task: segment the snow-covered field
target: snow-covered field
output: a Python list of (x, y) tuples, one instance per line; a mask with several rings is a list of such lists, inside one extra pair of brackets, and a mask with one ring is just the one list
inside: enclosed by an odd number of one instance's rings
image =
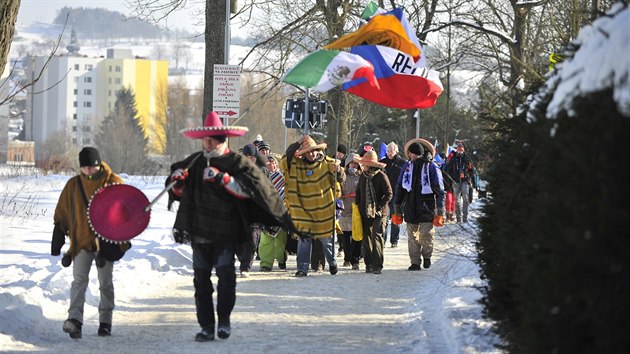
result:
[[(256, 261), (250, 278), (238, 278), (236, 306), (232, 318), (233, 335), (227, 340), (199, 344), (193, 340), (198, 329), (194, 306), (190, 246), (174, 244), (170, 234), (175, 214), (165, 209), (166, 200), (161, 200), (152, 211), (151, 221), (146, 231), (133, 240), (133, 247), (114, 267), (116, 298), (112, 337), (97, 337), (99, 292), (96, 272), (92, 271), (88, 290), (82, 340), (72, 340), (62, 330), (62, 322), (66, 319), (72, 270), (61, 266), (59, 257), (50, 256), (50, 243), (53, 226), (52, 219), (58, 196), (69, 176), (22, 175), (9, 177), (4, 173), (0, 179), (0, 347), (3, 352), (24, 351), (82, 353), (194, 353), (201, 352), (224, 353), (328, 353), (341, 352), (366, 353), (497, 353), (498, 338), (490, 332), (491, 322), (482, 318), (477, 287), (482, 284), (474, 259), (475, 221), (478, 203), (473, 204), (470, 226), (450, 224), (438, 230), (432, 268), (416, 272), (406, 271), (409, 264), (405, 235), (398, 248), (385, 248), (385, 267), (382, 275), (377, 275), (341, 268), (337, 275), (310, 272), (308, 278), (295, 278), (295, 256), (289, 256), (287, 271), (260, 273)], [(142, 190), (151, 200), (162, 190), (163, 177), (123, 176), (127, 182)]]

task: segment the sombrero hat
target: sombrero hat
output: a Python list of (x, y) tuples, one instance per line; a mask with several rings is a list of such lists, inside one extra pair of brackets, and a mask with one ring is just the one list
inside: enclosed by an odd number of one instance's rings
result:
[(422, 145), (425, 151), (427, 151), (431, 152), (432, 156), (435, 157), (436, 153), (435, 147), (428, 141), (424, 139), (419, 138), (415, 138), (406, 143), (404, 149), (405, 155), (409, 160), (409, 146), (414, 143), (418, 143)]
[(302, 155), (307, 152), (314, 150), (322, 150), (326, 148), (327, 144), (325, 143), (317, 144), (314, 140), (314, 139), (307, 135), (306, 135), (302, 138), (299, 149), (294, 153), (294, 157), (298, 157)]
[(95, 233), (101, 238), (107, 241), (118, 243), (128, 241), (143, 232), (148, 225), (150, 218), (150, 210), (145, 212), (145, 208), (149, 205), (149, 201), (145, 195), (138, 189), (132, 186), (125, 184), (114, 184), (97, 190), (89, 202), (87, 213), (90, 226)]
[(234, 137), (241, 136), (248, 132), (249, 128), (240, 126), (223, 126), (220, 118), (216, 112), (210, 112), (206, 118), (203, 127), (189, 128), (181, 130), (181, 133), (186, 137), (192, 139), (199, 139), (210, 136), (219, 136)]
[(383, 168), (387, 165), (378, 161), (378, 157), (377, 153), (373, 150), (372, 150), (365, 152), (365, 153), (362, 158), (358, 155), (354, 155), (354, 161), (364, 166)]

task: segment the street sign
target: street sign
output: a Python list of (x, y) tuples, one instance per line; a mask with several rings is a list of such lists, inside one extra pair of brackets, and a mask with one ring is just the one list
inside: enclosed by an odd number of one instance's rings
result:
[(240, 75), (241, 67), (238, 65), (232, 65), (214, 64), (213, 89), (213, 109), (223, 121), (227, 118), (238, 118), (240, 113)]

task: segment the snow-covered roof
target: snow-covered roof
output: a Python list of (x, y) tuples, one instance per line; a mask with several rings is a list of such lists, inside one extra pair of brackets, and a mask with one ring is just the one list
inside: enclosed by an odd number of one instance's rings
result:
[(572, 108), (575, 100), (592, 93), (611, 88), (613, 92), (613, 97), (620, 113), (630, 118), (630, 7), (621, 3), (616, 3), (606, 15), (599, 18), (590, 25), (582, 29), (574, 43), (579, 48), (572, 57), (557, 66), (558, 71), (557, 75), (551, 78), (552, 84), (548, 83), (549, 87), (556, 87), (547, 109), (547, 118), (555, 118), (562, 110), (567, 111), (569, 115), (573, 114)]

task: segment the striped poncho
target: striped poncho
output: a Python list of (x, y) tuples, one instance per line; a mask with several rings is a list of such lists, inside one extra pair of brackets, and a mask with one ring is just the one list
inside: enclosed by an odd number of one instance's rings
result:
[[(330, 237), (333, 233), (335, 218), (335, 197), (333, 192), (335, 181), (334, 160), (327, 156), (323, 160), (310, 163), (303, 159), (293, 158), (290, 169), (288, 167), (286, 156), (281, 160), (281, 169), (285, 178), (285, 192), (286, 202), (292, 219), (298, 230), (310, 233), (316, 238)], [(341, 182), (345, 179), (345, 175), (342, 171), (337, 174), (337, 180)]]

